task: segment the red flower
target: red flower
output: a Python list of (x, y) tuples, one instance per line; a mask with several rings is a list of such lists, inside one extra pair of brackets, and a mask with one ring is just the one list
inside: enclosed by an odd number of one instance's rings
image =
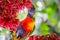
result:
[(29, 9), (30, 9), (31, 6), (32, 8), (32, 2), (29, 0), (0, 0), (0, 26), (6, 28), (8, 28), (12, 30), (13, 28), (13, 30), (17, 29), (17, 28), (20, 23), (19, 19), (16, 19), (17, 15), (16, 15), (18, 11), (24, 8), (25, 7)]
[(34, 35), (35, 36), (30, 36), (28, 40), (60, 40), (60, 39), (54, 32), (53, 34), (45, 35), (40, 36)]

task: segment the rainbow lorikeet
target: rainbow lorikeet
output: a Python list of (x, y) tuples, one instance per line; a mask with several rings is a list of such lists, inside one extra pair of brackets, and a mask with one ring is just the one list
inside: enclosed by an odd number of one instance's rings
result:
[(28, 34), (29, 34), (33, 31), (34, 25), (34, 20), (28, 16), (25, 20), (22, 21), (20, 26), (17, 31), (17, 37), (24, 37)]

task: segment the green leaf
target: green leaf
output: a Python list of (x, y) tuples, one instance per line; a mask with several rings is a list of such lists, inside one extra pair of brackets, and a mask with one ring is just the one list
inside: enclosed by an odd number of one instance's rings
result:
[(28, 14), (28, 10), (26, 8), (18, 12), (17, 17), (20, 21), (22, 21), (26, 18)]
[(40, 31), (42, 32), (39, 32), (43, 35), (49, 34), (50, 32), (49, 33), (50, 29), (46, 23), (42, 23), (41, 28), (40, 26)]

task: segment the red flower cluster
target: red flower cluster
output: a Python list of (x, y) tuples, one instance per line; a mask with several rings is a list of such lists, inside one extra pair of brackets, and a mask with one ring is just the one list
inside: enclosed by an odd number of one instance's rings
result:
[(47, 35), (43, 36), (45, 35), (41, 36), (30, 36), (28, 40), (60, 40), (60, 39), (54, 32), (53, 34)]
[[(29, 10), (31, 6), (32, 8), (32, 4), (30, 0), (0, 0), (0, 28), (1, 26), (7, 28), (8, 26), (9, 29), (13, 29), (17, 28), (20, 23), (20, 22), (17, 18), (16, 20), (17, 15), (16, 15), (18, 11), (24, 8), (25, 7), (27, 7)], [(16, 27), (16, 25), (17, 25), (17, 26)]]

